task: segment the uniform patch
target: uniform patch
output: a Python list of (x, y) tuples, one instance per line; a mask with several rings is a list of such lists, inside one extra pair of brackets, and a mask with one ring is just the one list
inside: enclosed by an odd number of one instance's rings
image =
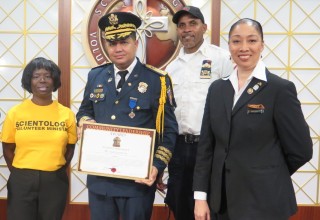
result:
[(212, 61), (210, 60), (203, 60), (203, 63), (201, 68), (200, 77), (202, 79), (210, 79), (211, 77), (211, 65)]

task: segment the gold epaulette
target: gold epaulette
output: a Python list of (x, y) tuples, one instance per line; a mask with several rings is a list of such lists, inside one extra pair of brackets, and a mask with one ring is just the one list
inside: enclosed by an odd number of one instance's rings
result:
[(167, 75), (167, 72), (163, 70), (157, 68), (151, 65), (147, 64), (146, 63), (146, 67), (163, 76)]
[(111, 62), (107, 62), (107, 63), (91, 68), (93, 69), (98, 68), (110, 65), (113, 64)]

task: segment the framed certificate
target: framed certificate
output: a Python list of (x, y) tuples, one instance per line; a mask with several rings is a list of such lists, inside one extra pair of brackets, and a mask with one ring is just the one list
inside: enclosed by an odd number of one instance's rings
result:
[(155, 129), (145, 129), (133, 127), (117, 126), (114, 125), (84, 122), (83, 127), (81, 141), (79, 151), (79, 156), (77, 170), (88, 174), (111, 177), (116, 178), (137, 180), (135, 179), (144, 179), (149, 177), (151, 171), (153, 159), (155, 136), (156, 132)]

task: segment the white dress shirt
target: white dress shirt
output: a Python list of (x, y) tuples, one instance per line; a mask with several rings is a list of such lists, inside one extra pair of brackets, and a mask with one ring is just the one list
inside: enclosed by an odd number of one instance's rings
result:
[[(117, 86), (119, 81), (120, 81), (121, 77), (118, 73), (120, 71), (128, 70), (127, 71), (129, 72), (126, 75), (125, 79), (127, 80), (132, 72), (137, 62), (137, 58), (134, 59), (134, 60), (127, 69), (121, 70), (116, 67), (117, 66), (113, 64), (114, 66), (115, 82), (115, 86)], [(119, 92), (120, 92), (121, 88), (116, 90), (118, 91)]]
[(230, 80), (235, 92), (233, 103), (233, 107), (234, 107), (241, 95), (253, 78), (254, 77), (261, 80), (266, 82), (267, 81), (265, 71), (266, 66), (265, 65), (262, 60), (259, 60), (256, 66), (251, 74), (247, 79), (245, 84), (244, 84), (242, 88), (239, 89), (239, 86), (237, 73), (238, 69), (236, 67), (235, 69), (231, 74), (230, 76), (223, 79), (224, 80)]

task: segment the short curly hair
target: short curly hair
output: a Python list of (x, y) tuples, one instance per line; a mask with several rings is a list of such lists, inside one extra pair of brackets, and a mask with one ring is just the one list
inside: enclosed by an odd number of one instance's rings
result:
[(44, 69), (50, 72), (53, 80), (54, 86), (53, 92), (54, 91), (55, 92), (61, 85), (61, 78), (60, 80), (61, 71), (59, 67), (53, 61), (46, 59), (42, 57), (37, 57), (29, 62), (26, 66), (23, 72), (22, 79), (21, 78), (22, 87), (30, 93), (32, 93), (31, 86), (31, 82), (32, 76), (34, 71), (40, 69)]

